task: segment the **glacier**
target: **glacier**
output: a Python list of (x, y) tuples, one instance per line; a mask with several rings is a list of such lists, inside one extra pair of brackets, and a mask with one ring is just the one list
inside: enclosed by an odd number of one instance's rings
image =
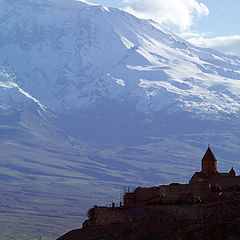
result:
[[(213, 50), (196, 47), (173, 34), (153, 21), (138, 19), (131, 15), (118, 9), (106, 8), (70, 0), (72, 1), (26, 1), (22, 3), (1, 1), (6, 11), (2, 15), (2, 20), (0, 26), (2, 34), (0, 43), (1, 49), (0, 63), (2, 67), (6, 66), (11, 69), (16, 76), (16, 80), (24, 90), (40, 101), (44, 105), (53, 110), (62, 112), (82, 109), (105, 99), (114, 100), (125, 99), (136, 104), (137, 109), (141, 111), (158, 111), (172, 106), (189, 111), (194, 111), (206, 114), (210, 112), (231, 114), (239, 112), (239, 86), (238, 81), (240, 77), (239, 57), (225, 55)], [(115, 79), (120, 79), (124, 86)]]

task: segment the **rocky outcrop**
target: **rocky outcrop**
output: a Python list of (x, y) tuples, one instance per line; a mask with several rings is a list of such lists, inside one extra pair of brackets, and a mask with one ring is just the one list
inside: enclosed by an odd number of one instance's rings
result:
[(123, 212), (121, 208), (117, 208), (99, 207), (95, 207), (93, 208), (88, 210), (88, 215), (89, 219), (84, 222), (83, 225), (84, 228), (94, 225), (100, 225), (100, 226), (109, 224), (122, 223), (127, 223), (131, 221), (132, 221), (131, 217), (127, 214)]
[(226, 201), (219, 201), (214, 203), (210, 203), (187, 205), (179, 204), (181, 205), (152, 206), (135, 208), (123, 209), (99, 208), (94, 210), (88, 221), (84, 224), (82, 229), (72, 231), (59, 238), (58, 240), (104, 240), (156, 240), (158, 239), (165, 240), (235, 240), (240, 239), (240, 201), (238, 200)]

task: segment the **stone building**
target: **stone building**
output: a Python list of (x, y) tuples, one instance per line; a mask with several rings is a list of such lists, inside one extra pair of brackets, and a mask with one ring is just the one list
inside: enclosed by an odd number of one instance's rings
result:
[[(209, 146), (201, 161), (202, 165), (201, 172), (195, 172), (191, 178), (188, 184), (183, 184), (173, 183), (169, 185), (165, 185), (157, 186), (150, 188), (136, 188), (134, 192), (129, 192), (124, 195), (124, 207), (130, 207), (144, 205), (167, 203), (193, 202), (202, 201), (212, 201), (217, 200), (221, 198), (228, 197), (232, 196), (233, 189), (239, 189), (240, 193), (240, 176), (236, 176), (235, 170), (232, 168), (229, 173), (219, 173), (217, 170), (217, 160)], [(236, 196), (236, 190), (235, 193)]]
[(202, 159), (202, 171), (200, 172), (195, 172), (189, 182), (190, 184), (194, 184), (202, 182), (208, 182), (214, 184), (218, 184), (222, 186), (222, 187), (226, 187), (233, 186), (237, 184), (240, 184), (240, 177), (236, 175), (235, 171), (233, 168), (228, 172), (230, 173), (219, 173), (217, 170), (217, 162), (216, 158), (212, 152), (211, 148), (209, 146), (205, 154)]

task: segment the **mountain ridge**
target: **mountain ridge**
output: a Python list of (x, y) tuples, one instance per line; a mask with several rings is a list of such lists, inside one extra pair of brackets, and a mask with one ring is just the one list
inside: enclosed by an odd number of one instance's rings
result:
[[(1, 51), (0, 62), (3, 67), (6, 60), (17, 76), (16, 80), (24, 90), (53, 111), (80, 110), (106, 99), (117, 101), (124, 99), (135, 104), (137, 109), (144, 112), (158, 111), (176, 104), (178, 109), (207, 114), (210, 112), (231, 114), (239, 112), (239, 104), (238, 85), (234, 81), (240, 78), (240, 58), (222, 54), (216, 51), (196, 47), (189, 43), (152, 21), (138, 19), (128, 13), (118, 9), (108, 8), (73, 1), (66, 3), (69, 11), (65, 11), (62, 5), (49, 1), (49, 5), (42, 5), (42, 11), (35, 2), (27, 1), (23, 9), (16, 10), (12, 3), (8, 3), (19, 16), (15, 23), (11, 14), (12, 27), (5, 27), (5, 37), (1, 41)], [(0, 26), (2, 29), (4, 24), (11, 25), (8, 17)], [(10, 55), (9, 47), (15, 52), (15, 56)], [(32, 13), (32, 8), (36, 5), (36, 10)], [(25, 10), (25, 15), (18, 14)], [(15, 57), (20, 55), (23, 60)], [(44, 67), (47, 62), (48, 70)], [(9, 38), (13, 40), (10, 45)]]

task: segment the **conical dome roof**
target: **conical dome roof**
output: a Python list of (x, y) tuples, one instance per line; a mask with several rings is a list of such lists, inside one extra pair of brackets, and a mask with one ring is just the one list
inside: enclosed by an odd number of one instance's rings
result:
[(213, 153), (212, 152), (211, 148), (209, 146), (208, 148), (202, 159), (202, 162), (209, 161), (217, 161)]
[(229, 173), (229, 175), (234, 176), (236, 175), (235, 170), (233, 168), (233, 166)]

